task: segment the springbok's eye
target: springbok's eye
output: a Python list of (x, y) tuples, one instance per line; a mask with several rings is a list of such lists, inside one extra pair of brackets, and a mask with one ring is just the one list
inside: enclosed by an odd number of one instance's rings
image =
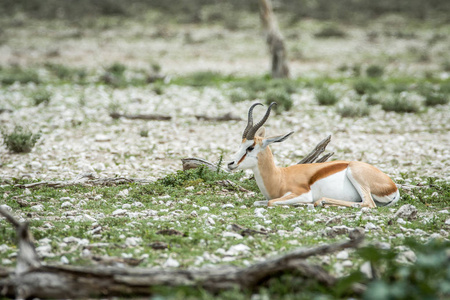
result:
[(251, 151), (255, 149), (253, 148), (255, 147), (251, 146), (247, 148), (247, 152), (251, 152)]

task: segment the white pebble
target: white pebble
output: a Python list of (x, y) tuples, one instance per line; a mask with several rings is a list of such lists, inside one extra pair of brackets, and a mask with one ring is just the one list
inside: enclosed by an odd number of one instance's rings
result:
[(123, 209), (118, 209), (114, 211), (113, 211), (112, 215), (114, 216), (121, 215), (125, 215), (127, 212), (127, 210)]
[(91, 216), (87, 214), (85, 214), (83, 215), (83, 219), (84, 221), (93, 222), (97, 222), (97, 220)]
[(207, 220), (207, 224), (212, 225), (212, 226), (215, 225), (215, 221), (210, 217), (208, 217)]
[(30, 207), (31, 209), (31, 210), (35, 211), (39, 211), (39, 212), (44, 210), (44, 206), (40, 204), (36, 205)]
[(243, 239), (243, 236), (237, 233), (231, 232), (223, 232), (222, 235), (224, 237), (232, 237), (238, 239)]
[(348, 259), (349, 255), (347, 251), (343, 250), (344, 251), (340, 251), (338, 254), (337, 252), (336, 258), (339, 259), (344, 260)]
[(66, 256), (62, 256), (60, 259), (60, 262), (63, 264), (69, 264), (69, 261), (67, 257)]
[(180, 266), (180, 264), (177, 260), (173, 259), (170, 256), (163, 265), (163, 267), (170, 268), (176, 268)]
[(200, 207), (200, 209), (198, 210), (203, 211), (207, 211), (211, 210), (207, 207)]
[(42, 168), (42, 164), (41, 163), (36, 161), (32, 161), (30, 164), (31, 168), (35, 170)]
[(94, 170), (99, 171), (103, 171), (107, 168), (106, 167), (104, 163), (95, 163), (92, 167)]
[(9, 206), (5, 204), (1, 204), (3, 205), (0, 205), (0, 208), (6, 211), (11, 212), (12, 210), (13, 209)]
[(222, 209), (230, 208), (234, 208), (234, 205), (230, 203), (226, 204), (225, 203), (222, 207)]
[(142, 243), (142, 238), (138, 237), (128, 237), (127, 239), (126, 237), (125, 244), (128, 246), (135, 246), (141, 243)]
[(65, 203), (64, 201), (61, 205), (61, 208), (73, 207), (73, 204), (71, 202), (67, 201)]

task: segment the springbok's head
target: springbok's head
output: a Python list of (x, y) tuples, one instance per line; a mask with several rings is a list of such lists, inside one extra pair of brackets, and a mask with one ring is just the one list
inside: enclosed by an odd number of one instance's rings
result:
[(228, 163), (228, 170), (245, 169), (251, 169), (257, 166), (258, 162), (258, 154), (265, 150), (268, 145), (277, 142), (281, 142), (288, 138), (293, 132), (283, 135), (265, 138), (265, 129), (262, 127), (267, 120), (270, 114), (272, 106), (276, 105), (276, 103), (272, 102), (263, 117), (257, 124), (253, 126), (253, 109), (262, 103), (256, 103), (251, 106), (248, 112), (248, 122), (242, 137), (242, 142), (232, 161)]

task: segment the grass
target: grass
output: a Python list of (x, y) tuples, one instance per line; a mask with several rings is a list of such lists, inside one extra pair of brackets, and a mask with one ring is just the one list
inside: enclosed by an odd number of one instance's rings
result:
[(21, 84), (32, 83), (40, 83), (41, 81), (40, 77), (35, 69), (26, 69), (19, 67), (13, 67), (9, 68), (0, 68), (0, 83), (7, 85), (11, 85), (17, 82)]

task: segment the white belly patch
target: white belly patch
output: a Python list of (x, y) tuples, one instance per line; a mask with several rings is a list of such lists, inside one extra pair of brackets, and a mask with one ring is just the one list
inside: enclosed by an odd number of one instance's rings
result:
[(349, 201), (354, 202), (361, 202), (362, 200), (360, 196), (355, 188), (348, 178), (346, 174), (347, 170), (346, 169), (329, 176), (316, 181), (311, 187), (312, 196), (314, 201), (318, 200), (323, 197), (331, 198), (337, 200)]

